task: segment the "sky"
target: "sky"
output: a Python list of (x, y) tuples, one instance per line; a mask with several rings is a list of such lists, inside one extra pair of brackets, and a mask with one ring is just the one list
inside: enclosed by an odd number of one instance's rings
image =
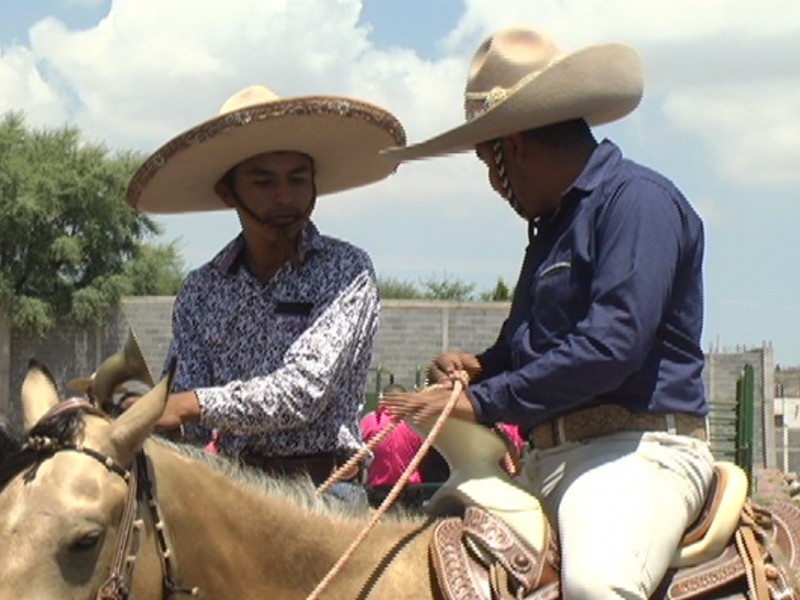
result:
[[(112, 149), (152, 152), (177, 134), (215, 115), (228, 96), (251, 84), (264, 84), (282, 96), (326, 94), (352, 96), (386, 107), (402, 121), (411, 143), (463, 123), (462, 94), (470, 59), (480, 42), (498, 28), (522, 24), (547, 30), (566, 53), (608, 41), (629, 44), (641, 54), (645, 65), (645, 93), (639, 108), (627, 118), (595, 129), (596, 137), (614, 140), (627, 156), (663, 173), (677, 184), (704, 219), (706, 236), (704, 349), (726, 351), (771, 345), (778, 365), (800, 366), (800, 273), (795, 272), (800, 243), (800, 7), (796, 0), (459, 0), (101, 0), (0, 0), (0, 112), (23, 111), (31, 127), (78, 126), (89, 141), (103, 141)], [(514, 284), (526, 242), (525, 225), (488, 186), (484, 167), (468, 154), (402, 165), (394, 176), (380, 183), (320, 198), (313, 219), (324, 233), (353, 242), (370, 252), (379, 276), (413, 282), (447, 278), (475, 284), (478, 293), (493, 288), (499, 277)], [(164, 229), (163, 242), (176, 240), (189, 269), (206, 262), (240, 230), (233, 212), (157, 217)]]

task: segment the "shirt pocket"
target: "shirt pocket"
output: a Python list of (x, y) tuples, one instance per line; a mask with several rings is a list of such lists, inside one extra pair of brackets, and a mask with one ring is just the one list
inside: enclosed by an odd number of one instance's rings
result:
[(535, 346), (554, 344), (568, 334), (585, 314), (588, 294), (585, 284), (581, 282), (571, 260), (559, 260), (547, 265), (543, 266), (535, 276), (532, 284), (531, 293), (533, 299), (531, 336)]
[(274, 315), (274, 326), (277, 333), (282, 337), (291, 341), (298, 337), (309, 327), (309, 315), (289, 314), (283, 313)]

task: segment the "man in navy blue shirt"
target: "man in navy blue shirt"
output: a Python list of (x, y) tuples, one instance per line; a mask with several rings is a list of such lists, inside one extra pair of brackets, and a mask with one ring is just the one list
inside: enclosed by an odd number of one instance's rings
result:
[[(455, 404), (454, 416), (489, 424), (502, 421), (519, 424), (529, 435), (534, 450), (527, 455), (521, 483), (537, 495), (558, 531), (562, 552), (562, 593), (565, 598), (649, 598), (666, 572), (684, 530), (699, 513), (712, 476), (713, 460), (705, 440), (704, 418), (708, 410), (701, 379), (703, 356), (701, 349), (703, 227), (698, 215), (668, 179), (623, 157), (613, 142), (596, 142), (589, 126), (620, 119), (638, 105), (644, 83), (639, 55), (626, 46), (607, 44), (564, 55), (547, 35), (526, 28), (498, 31), (483, 43), (474, 58), (466, 88), (466, 124), (419, 144), (385, 151), (395, 160), (410, 160), (461, 151), (474, 151), (487, 168), (491, 187), (529, 224), (529, 241), (509, 315), (494, 345), (478, 356), (454, 351), (437, 357), (430, 370), (433, 380), (445, 381), (454, 371), (466, 370), (472, 383)], [(391, 412), (424, 420), (441, 412), (451, 393), (447, 390), (388, 396), (383, 400)]]

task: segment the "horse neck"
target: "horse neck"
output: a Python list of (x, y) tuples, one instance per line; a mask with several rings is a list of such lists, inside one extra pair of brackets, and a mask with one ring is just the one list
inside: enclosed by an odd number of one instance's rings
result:
[[(147, 449), (154, 465), (156, 494), (172, 547), (182, 585), (202, 587), (206, 598), (261, 597), (304, 598), (345, 551), (367, 522), (369, 515), (350, 517), (334, 514), (330, 511), (314, 512), (304, 508), (280, 494), (270, 494), (263, 490), (232, 478), (204, 461), (186, 456), (157, 444), (150, 444)], [(422, 520), (399, 520), (377, 526), (349, 562), (347, 569), (360, 574), (370, 570), (390, 548), (406, 539), (415, 540), (414, 532), (422, 528)], [(425, 567), (427, 541), (423, 541), (420, 551), (413, 551), (414, 568)], [(362, 580), (351, 589), (339, 589), (339, 597), (357, 597)], [(348, 585), (349, 580), (337, 581), (336, 585)]]

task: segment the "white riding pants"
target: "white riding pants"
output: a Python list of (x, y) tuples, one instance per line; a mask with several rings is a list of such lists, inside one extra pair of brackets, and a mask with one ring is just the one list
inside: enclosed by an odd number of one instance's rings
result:
[(533, 450), (527, 455), (519, 482), (539, 498), (552, 523), (558, 531), (562, 560), (562, 597), (567, 600), (646, 599), (653, 593), (666, 572), (684, 531), (699, 514), (712, 477), (713, 459), (707, 443), (694, 438), (661, 432), (620, 432), (582, 442), (570, 442), (545, 450)]

